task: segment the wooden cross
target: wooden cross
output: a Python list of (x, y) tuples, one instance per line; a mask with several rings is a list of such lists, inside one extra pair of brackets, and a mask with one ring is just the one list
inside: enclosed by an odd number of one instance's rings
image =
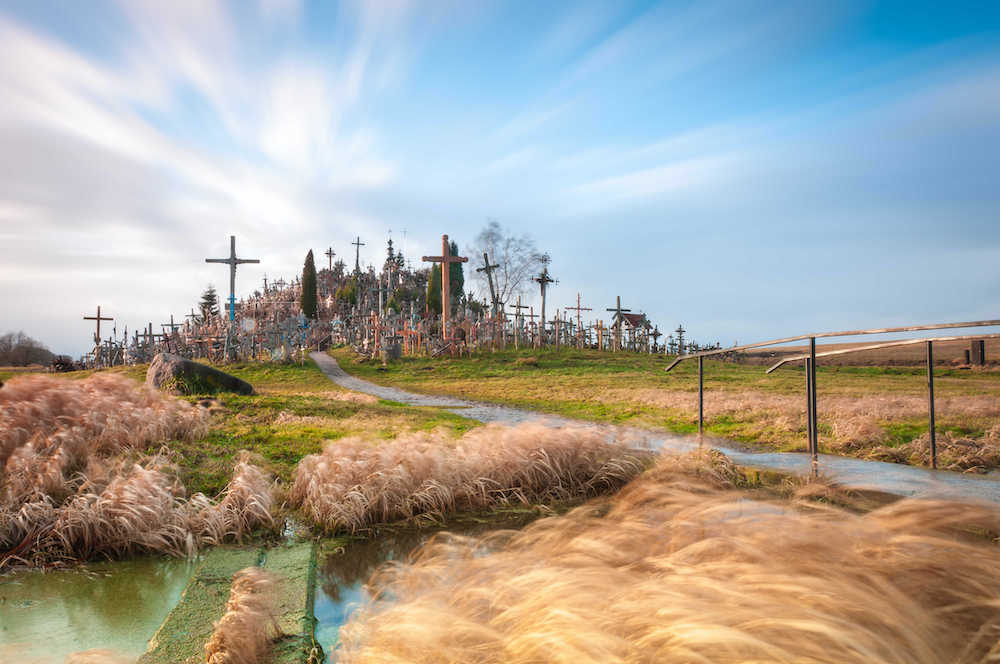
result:
[(521, 304), (521, 298), (519, 294), (517, 301), (517, 304), (513, 307), (515, 310), (515, 349), (519, 344), (520, 340), (521, 324), (520, 319), (524, 316), (519, 312), (523, 309), (527, 309), (530, 307)]
[(494, 311), (494, 315), (496, 315), (498, 308), (498, 301), (492, 277), (493, 270), (499, 269), (499, 264), (490, 264), (487, 253), (483, 252), (483, 266), (475, 270), (478, 272), (485, 272), (487, 277), (491, 297), (491, 301)]
[(613, 325), (613, 329), (615, 334), (614, 339), (614, 346), (613, 350), (616, 352), (620, 350), (621, 340), (621, 329), (622, 313), (631, 312), (631, 309), (622, 309), (621, 307), (620, 296), (616, 296), (616, 309), (607, 308), (606, 311), (615, 312), (615, 321)]
[(274, 281), (272, 285), (282, 290), (284, 289), (287, 284), (283, 278), (279, 278), (278, 280)]
[(581, 312), (585, 310), (588, 311), (592, 311), (592, 308), (582, 307), (581, 304), (580, 294), (578, 292), (577, 297), (577, 303), (576, 307), (567, 306), (563, 308), (566, 310), (572, 310), (576, 311), (577, 323), (577, 329), (578, 343), (582, 345), (582, 335)]
[(332, 258), (336, 255), (331, 246), (324, 254), (328, 257), (328, 269), (332, 272)]
[(169, 327), (171, 330), (171, 334), (174, 334), (178, 328), (182, 327), (182, 325), (174, 322), (174, 317), (172, 313), (170, 316), (170, 323), (165, 323), (161, 324), (161, 328), (164, 327)]
[(450, 248), (447, 235), (442, 235), (442, 256), (423, 256), (422, 260), (428, 262), (441, 262), (442, 303), (442, 338), (446, 340), (450, 338), (448, 334), (448, 319), (450, 311), (450, 264), (468, 262), (468, 257), (452, 256), (450, 253)]
[(355, 242), (350, 243), (356, 247), (356, 262), (355, 273), (360, 273), (359, 258), (359, 252), (360, 246), (366, 246), (365, 243), (360, 243), (360, 237), (358, 236)]
[(677, 333), (677, 340), (678, 354), (681, 355), (684, 353), (684, 333), (687, 331), (683, 329), (682, 325), (679, 324), (678, 328), (674, 331)]
[(235, 248), (235, 236), (230, 236), (231, 242), (231, 250), (229, 258), (215, 259), (205, 259), (207, 263), (220, 263), (229, 265), (230, 269), (230, 279), (229, 314), (231, 326), (235, 321), (235, 278), (237, 265), (241, 264), (260, 263), (260, 259), (241, 259), (237, 258)]
[(115, 319), (108, 317), (101, 317), (101, 308), (98, 304), (96, 316), (92, 317), (84, 316), (83, 320), (92, 320), (96, 321), (96, 330), (94, 338), (95, 343), (99, 344), (101, 339), (100, 334), (101, 320), (112, 321)]

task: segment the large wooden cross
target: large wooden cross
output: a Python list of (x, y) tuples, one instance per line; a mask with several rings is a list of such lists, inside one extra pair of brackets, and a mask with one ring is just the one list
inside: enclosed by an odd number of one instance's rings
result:
[(229, 265), (230, 269), (230, 278), (229, 315), (231, 326), (235, 321), (235, 278), (237, 265), (241, 264), (260, 263), (260, 259), (241, 259), (236, 257), (235, 242), (235, 236), (230, 236), (231, 242), (231, 250), (229, 258), (211, 259), (205, 259), (207, 263), (220, 263)]
[(620, 296), (616, 296), (616, 309), (607, 308), (606, 311), (615, 312), (615, 321), (613, 325), (614, 335), (614, 344), (613, 351), (616, 352), (621, 348), (621, 331), (622, 313), (631, 312), (631, 309), (622, 309), (621, 307)]
[(324, 253), (328, 258), (328, 269), (332, 272), (332, 258), (337, 254), (333, 251), (332, 246)]
[(423, 256), (421, 261), (432, 262), (441, 262), (442, 303), (442, 338), (446, 340), (450, 338), (448, 332), (448, 319), (450, 312), (450, 264), (468, 262), (468, 257), (452, 256), (450, 252), (450, 248), (447, 234), (442, 235), (442, 256)]
[(366, 246), (365, 243), (360, 242), (360, 237), (358, 236), (355, 242), (350, 243), (356, 247), (356, 260), (355, 273), (360, 273), (359, 258), (359, 252), (360, 246)]
[(576, 311), (578, 344), (582, 346), (583, 340), (582, 334), (581, 313), (583, 311), (592, 311), (592, 308), (582, 307), (581, 305), (580, 293), (577, 294), (577, 302), (576, 307), (567, 306), (563, 308), (566, 310), (572, 310)]
[(96, 330), (94, 338), (95, 344), (99, 344), (101, 341), (100, 331), (101, 325), (101, 321), (113, 321), (114, 319), (110, 317), (101, 317), (101, 308), (98, 304), (96, 316), (92, 317), (84, 316), (83, 320), (92, 320), (96, 321)]

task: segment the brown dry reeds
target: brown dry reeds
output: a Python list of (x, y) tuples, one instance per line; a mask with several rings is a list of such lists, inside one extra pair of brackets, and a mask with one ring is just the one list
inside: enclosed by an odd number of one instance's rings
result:
[(120, 557), (138, 553), (155, 552), (179, 556), (192, 555), (205, 546), (241, 539), (259, 527), (273, 527), (271, 484), (259, 469), (243, 460), (237, 463), (232, 480), (217, 502), (199, 493), (186, 500), (184, 489), (159, 459), (153, 459), (144, 465), (120, 462), (102, 483), (85, 478), (77, 492), (60, 505), (47, 496), (23, 503), (15, 510), (0, 509), (0, 568), (17, 563), (36, 566), (54, 562)]
[(139, 552), (162, 552), (177, 555), (192, 554), (202, 546), (243, 537), (257, 527), (273, 524), (271, 486), (260, 470), (241, 458), (219, 503), (198, 493), (189, 500), (169, 465), (158, 457), (136, 463), (132, 458), (156, 442), (196, 437), (205, 431), (206, 421), (202, 410), (150, 390), (121, 376), (98, 375), (79, 382), (36, 375), (12, 380), (0, 390), (0, 567), (17, 563), (38, 565), (59, 561), (123, 556)]
[(12, 379), (0, 389), (0, 504), (9, 507), (48, 495), (58, 502), (73, 492), (80, 473), (94, 475), (94, 464), (128, 450), (145, 451), (153, 444), (174, 439), (192, 439), (204, 433), (208, 422), (203, 412), (182, 401), (167, 397), (123, 377), (114, 375), (96, 375), (78, 382), (45, 376), (26, 376)]
[(995, 661), (1000, 655), (1000, 553), (994, 542), (958, 531), (1000, 532), (1000, 508), (909, 498), (862, 515), (812, 502), (748, 500), (746, 494), (718, 488), (727, 484), (725, 463), (713, 458), (682, 460), (684, 475), (672, 472), (676, 457), (666, 457), (652, 475), (639, 478), (613, 498), (594, 501), (563, 516), (539, 520), (519, 533), (506, 532), (477, 539), (438, 536), (408, 563), (385, 566), (370, 585), (373, 599), (341, 629), (340, 662), (573, 662), (709, 662), (964, 663)]
[(215, 623), (213, 631), (205, 646), (206, 662), (210, 664), (257, 664), (264, 661), (269, 651), (271, 642), (278, 634), (278, 628), (274, 616), (274, 600), (271, 592), (275, 581), (273, 575), (257, 567), (250, 567), (235, 573), (224, 615)]
[(648, 455), (628, 447), (623, 439), (612, 439), (608, 429), (582, 426), (551, 428), (538, 424), (523, 424), (513, 427), (492, 425), (471, 430), (456, 440), (441, 432), (404, 434), (391, 441), (379, 442), (353, 437), (329, 443), (321, 454), (306, 456), (299, 464), (290, 497), (312, 523), (328, 531), (357, 531), (375, 523), (406, 519), (423, 514), (442, 514), (459, 511), (489, 509), (508, 504), (528, 504), (594, 495), (619, 488), (642, 470)]

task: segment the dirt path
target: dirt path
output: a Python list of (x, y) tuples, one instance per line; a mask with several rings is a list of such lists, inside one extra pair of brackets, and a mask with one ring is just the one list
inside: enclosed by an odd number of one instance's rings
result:
[[(983, 500), (1000, 503), (1000, 474), (994, 473), (984, 476), (932, 470), (918, 467), (822, 454), (819, 458), (819, 473), (844, 486), (880, 491), (905, 496), (945, 497), (966, 500)], [(410, 405), (439, 407), (450, 412), (479, 421), (512, 424), (528, 421), (541, 421), (554, 427), (578, 421), (525, 410), (455, 398), (415, 394), (401, 389), (383, 386), (349, 375), (341, 369), (335, 359), (324, 353), (314, 352), (310, 356), (329, 379), (344, 388), (369, 394), (380, 398)], [(802, 453), (762, 453), (743, 451), (730, 446), (725, 440), (712, 440), (707, 442), (741, 465), (804, 475), (811, 471), (809, 455)], [(698, 446), (697, 439), (662, 432), (645, 432), (652, 448), (682, 453)]]

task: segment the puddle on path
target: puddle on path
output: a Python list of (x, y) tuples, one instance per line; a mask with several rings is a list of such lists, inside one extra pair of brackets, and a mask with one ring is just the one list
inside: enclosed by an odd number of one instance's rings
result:
[(380, 529), (372, 538), (354, 541), (344, 547), (343, 552), (331, 552), (320, 558), (317, 570), (316, 597), (313, 611), (317, 620), (316, 639), (327, 655), (327, 661), (336, 661), (335, 650), (340, 628), (368, 598), (365, 586), (379, 565), (391, 560), (405, 560), (434, 534), (445, 531), (463, 535), (474, 536), (501, 529), (520, 529), (540, 516), (535, 512), (524, 512), (491, 519), (483, 522), (464, 521), (442, 529), (436, 528), (418, 529), (414, 528)]
[[(830, 455), (819, 455), (819, 473), (842, 485), (860, 489), (870, 489), (905, 496), (921, 496), (1000, 502), (1000, 474), (974, 475)], [(342, 387), (410, 405), (437, 406), (456, 414), (483, 422), (496, 422), (507, 424), (535, 421), (552, 426), (559, 426), (580, 421), (519, 409), (452, 398), (414, 394), (400, 389), (381, 386), (349, 375), (340, 368), (335, 359), (325, 353), (314, 352), (311, 356), (327, 377)], [(767, 453), (749, 452), (731, 448), (723, 442), (713, 440), (705, 443), (724, 453), (741, 465), (805, 475), (811, 473), (811, 461), (805, 453)], [(654, 449), (680, 453), (696, 448), (699, 444), (694, 437), (644, 431), (647, 442)]]
[(186, 560), (147, 557), (119, 562), (97, 563), (74, 569), (45, 572), (34, 570), (20, 571), (0, 576), (0, 663), (63, 664), (68, 654), (97, 648), (110, 650), (119, 655), (136, 658), (145, 652), (148, 641), (179, 599), (194, 567)]

